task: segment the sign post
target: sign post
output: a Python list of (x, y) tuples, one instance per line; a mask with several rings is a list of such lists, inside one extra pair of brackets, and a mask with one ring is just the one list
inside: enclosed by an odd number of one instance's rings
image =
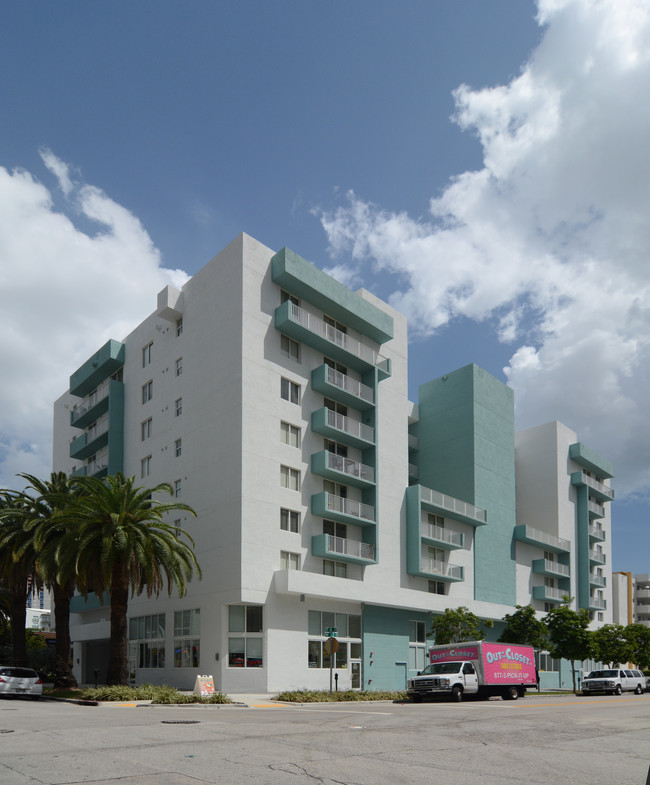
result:
[(338, 633), (336, 627), (327, 627), (325, 633), (328, 639), (324, 645), (324, 651), (329, 654), (330, 659), (329, 676), (329, 691), (332, 692), (333, 663), (335, 655), (338, 650), (339, 646), (338, 640), (336, 640)]

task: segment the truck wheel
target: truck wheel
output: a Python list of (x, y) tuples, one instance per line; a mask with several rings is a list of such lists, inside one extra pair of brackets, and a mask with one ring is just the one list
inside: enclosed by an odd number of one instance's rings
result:
[(639, 695), (643, 693), (643, 690), (641, 686), (639, 685), (637, 685), (637, 686), (634, 692), (635, 692), (635, 694)]
[(504, 691), (503, 696), (503, 700), (516, 700), (519, 696), (519, 692), (517, 687), (511, 686)]
[(616, 684), (615, 693), (617, 695), (621, 695), (622, 693), (622, 687), (619, 683), (617, 686)]
[(463, 691), (462, 687), (458, 686), (454, 686), (451, 693), (451, 697), (452, 701), (458, 702), (462, 702), (463, 698)]
[(588, 696), (592, 693), (588, 690), (583, 689), (582, 692), (584, 696)]
[(413, 695), (412, 694), (411, 699), (414, 703), (422, 703), (423, 697), (420, 695)]

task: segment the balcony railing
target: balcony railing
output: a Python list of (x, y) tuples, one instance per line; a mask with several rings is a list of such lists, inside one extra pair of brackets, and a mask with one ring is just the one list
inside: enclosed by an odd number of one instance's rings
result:
[(451, 512), (456, 512), (463, 516), (477, 521), (483, 524), (487, 522), (487, 512), (483, 509), (453, 497), (425, 487), (421, 485), (421, 499), (422, 501)]
[(418, 437), (412, 434), (408, 434), (408, 446), (410, 450), (418, 451)]
[(582, 470), (583, 471), (571, 473), (572, 484), (581, 484), (585, 485), (591, 489), (597, 494), (600, 494), (604, 500), (613, 500), (615, 496), (614, 490), (610, 487), (588, 475), (586, 471)]
[(567, 595), (567, 591), (559, 588), (544, 586), (534, 587), (538, 591), (535, 593), (542, 593), (547, 599), (554, 600), (562, 601), (564, 596)]
[(638, 601), (650, 601), (650, 589), (646, 588), (640, 588), (642, 589), (637, 588), (635, 592), (635, 599)]
[(606, 557), (604, 553), (600, 551), (593, 550), (589, 550), (589, 559), (597, 563), (601, 564), (605, 564)]
[(415, 479), (417, 479), (419, 474), (417, 465), (409, 463), (408, 466), (409, 477)]
[(589, 525), (589, 534), (592, 538), (600, 540), (605, 540), (605, 532), (602, 528), (593, 525)]
[(462, 533), (451, 531), (437, 525), (426, 522), (421, 522), (421, 536), (441, 542), (445, 542), (458, 547), (462, 547), (464, 538)]
[(110, 386), (108, 380), (94, 391), (71, 411), (71, 424), (73, 424), (101, 401), (105, 399), (108, 395)]
[(588, 510), (596, 516), (599, 517), (605, 517), (605, 510), (604, 506), (590, 499), (588, 502)]
[(325, 322), (320, 318), (289, 302), (289, 316), (291, 320), (313, 333), (339, 347), (369, 364), (383, 366), (386, 362), (385, 358), (381, 356), (370, 347)]
[(327, 371), (327, 381), (331, 384), (341, 389), (370, 403), (374, 403), (374, 392), (372, 388), (328, 366)]
[(327, 510), (336, 513), (353, 516), (368, 521), (375, 521), (375, 507), (363, 503), (327, 493), (327, 502), (326, 506)]
[(590, 574), (590, 584), (600, 587), (606, 587), (606, 578), (603, 576), (592, 574)]
[(374, 429), (366, 424), (335, 412), (328, 408), (327, 413), (327, 424), (331, 427), (349, 434), (367, 442), (374, 443)]
[(533, 560), (533, 567), (536, 572), (553, 573), (551, 574), (567, 577), (570, 575), (570, 567), (557, 561), (545, 559)]
[(371, 561), (375, 561), (375, 548), (373, 545), (330, 535), (327, 536), (327, 548), (329, 552), (348, 556), (360, 559), (365, 559)]
[(593, 597), (589, 597), (589, 607), (597, 609), (606, 609), (606, 600)]
[(432, 574), (457, 580), (463, 580), (463, 567), (422, 556), (421, 559), (421, 571)]
[(326, 466), (331, 469), (374, 484), (375, 472), (373, 468), (361, 463), (336, 454), (328, 451), (326, 458)]
[(568, 552), (572, 549), (570, 541), (540, 530), (538, 530), (526, 524), (517, 527), (520, 532), (516, 539), (520, 539), (548, 546), (554, 549)]

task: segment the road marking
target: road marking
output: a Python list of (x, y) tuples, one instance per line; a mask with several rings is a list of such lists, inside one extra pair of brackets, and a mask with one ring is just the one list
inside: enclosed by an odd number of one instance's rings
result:
[[(621, 702), (630, 701), (634, 700), (634, 698), (619, 698), (617, 699), (611, 699), (591, 700), (583, 704), (583, 706), (593, 705), (595, 703), (600, 703), (617, 704)], [(562, 706), (571, 706), (580, 705), (575, 702), (567, 703), (559, 703), (555, 701), (550, 704), (528, 703), (523, 705), (524, 708)]]

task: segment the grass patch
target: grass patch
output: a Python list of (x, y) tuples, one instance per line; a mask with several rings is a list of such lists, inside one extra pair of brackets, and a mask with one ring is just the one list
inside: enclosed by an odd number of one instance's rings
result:
[(377, 690), (363, 691), (355, 691), (351, 690), (330, 692), (326, 690), (286, 690), (275, 696), (275, 700), (290, 702), (306, 703), (325, 702), (377, 701), (403, 701), (407, 700), (406, 692), (400, 691), (381, 691)]
[(175, 688), (165, 685), (157, 686), (149, 684), (134, 686), (102, 686), (94, 688), (58, 690), (44, 690), (44, 696), (82, 700), (105, 701), (128, 701), (149, 700), (157, 704), (189, 704), (193, 703), (212, 704), (221, 704), (232, 703), (231, 699), (219, 691), (211, 696), (201, 696), (193, 694), (183, 694)]

